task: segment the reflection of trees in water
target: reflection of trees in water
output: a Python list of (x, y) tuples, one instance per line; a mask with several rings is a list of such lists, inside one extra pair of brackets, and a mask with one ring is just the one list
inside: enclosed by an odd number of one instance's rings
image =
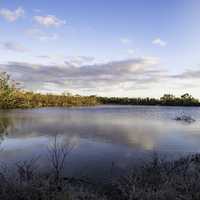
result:
[(5, 136), (9, 134), (8, 133), (12, 123), (11, 118), (5, 117), (0, 117), (0, 143), (3, 141)]

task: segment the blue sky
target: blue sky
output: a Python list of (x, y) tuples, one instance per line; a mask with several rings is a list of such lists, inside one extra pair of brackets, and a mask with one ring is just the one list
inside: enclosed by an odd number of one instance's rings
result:
[(86, 95), (93, 94), (108, 96), (143, 96), (158, 97), (165, 93), (173, 93), (177, 95), (188, 92), (196, 97), (200, 97), (199, 90), (200, 69), (199, 65), (200, 61), (199, 53), (200, 49), (200, 0), (194, 0), (105, 0), (61, 0), (57, 1), (51, 0), (0, 0), (0, 70), (9, 72), (24, 88), (40, 92), (51, 92), (60, 93), (64, 91)]

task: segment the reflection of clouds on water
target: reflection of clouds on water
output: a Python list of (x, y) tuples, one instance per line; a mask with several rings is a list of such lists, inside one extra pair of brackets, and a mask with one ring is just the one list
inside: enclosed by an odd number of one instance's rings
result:
[(200, 141), (200, 125), (198, 121), (200, 118), (200, 108), (186, 108), (188, 114), (190, 111), (197, 121), (193, 124), (186, 126), (173, 120), (180, 108), (133, 106), (100, 106), (102, 107), (85, 108), (52, 108), (36, 109), (20, 110), (0, 111), (0, 121), (2, 124), (2, 134), (4, 139), (1, 145), (4, 151), (0, 153), (0, 159), (12, 162), (16, 160), (24, 160), (34, 158), (34, 156), (41, 156), (40, 164), (45, 168), (49, 166), (46, 161), (47, 157), (48, 146), (57, 134), (59, 135), (59, 142), (66, 144), (71, 143), (75, 147), (67, 160), (67, 170), (70, 176), (75, 173), (93, 174), (97, 171), (108, 174), (113, 161), (115, 167), (119, 170), (123, 170), (133, 162), (139, 161), (144, 158), (144, 154), (153, 150), (160, 151), (182, 152), (195, 151), (199, 151)]
[[(70, 122), (70, 121), (63, 123), (59, 120), (48, 120), (40, 118), (38, 119), (31, 119), (29, 124), (29, 119), (22, 120), (16, 119), (14, 122), (15, 125), (8, 132), (8, 138), (19, 138), (22, 140), (27, 138), (40, 137), (42, 136), (51, 137), (58, 133), (62, 139), (68, 141), (69, 138), (74, 140), (74, 142), (78, 142), (78, 138), (88, 139), (93, 141), (111, 143), (123, 145), (127, 145), (131, 147), (142, 148), (146, 148), (150, 146), (154, 146), (153, 144), (155, 140), (159, 137), (159, 130), (150, 125), (142, 128), (138, 128), (138, 124), (127, 125), (123, 125), (123, 121), (121, 124), (106, 124), (101, 122), (97, 122), (94, 120), (91, 124), (87, 122), (81, 122), (79, 121), (75, 124)], [(145, 133), (148, 132), (148, 135)]]
[[(94, 113), (87, 113), (85, 114), (77, 112), (73, 113), (67, 112), (61, 112), (57, 113), (57, 115), (49, 113), (33, 113), (32, 116), (29, 112), (22, 111), (22, 113), (15, 113), (13, 112), (10, 116), (13, 125), (8, 130), (8, 138), (21, 138), (21, 140), (25, 138), (44, 136), (49, 137), (53, 136), (57, 133), (66, 137), (74, 138), (81, 138), (99, 142), (105, 142), (117, 144), (127, 145), (131, 147), (136, 147), (136, 148), (149, 146), (158, 135), (155, 134), (158, 132), (154, 126), (148, 127), (141, 124), (140, 120), (136, 121), (133, 123), (128, 119), (119, 121), (115, 116), (104, 116), (94, 115)], [(151, 133), (146, 134), (147, 131)]]
[[(80, 143), (86, 140), (101, 144), (105, 143), (115, 145), (112, 148), (123, 146), (137, 150), (166, 150), (177, 149), (186, 151), (193, 149), (192, 145), (196, 147), (200, 142), (200, 141), (193, 138), (192, 135), (199, 135), (199, 123), (197, 123), (187, 126), (177, 123), (172, 120), (174, 115), (179, 112), (180, 108), (133, 106), (112, 106), (108, 107), (83, 108), (72, 108), (68, 109), (60, 108), (51, 108), (27, 110), (14, 110), (7, 112), (1, 112), (0, 115), (4, 118), (8, 120), (4, 122), (8, 134), (4, 143), (4, 148), (11, 146), (17, 148), (17, 146), (26, 148), (28, 141), (35, 141), (29, 144), (33, 146), (37, 143), (43, 142), (42, 137), (50, 139), (57, 134), (60, 134), (62, 140), (67, 142), (71, 139), (79, 147)], [(198, 109), (186, 108), (188, 114), (190, 110), (196, 118), (200, 118)], [(7, 141), (12, 140), (12, 143)], [(185, 150), (184, 147), (188, 147)]]
[(23, 138), (23, 142), (21, 138), (9, 138), (5, 140), (2, 144), (4, 151), (11, 151), (15, 150), (18, 151), (22, 149), (22, 150), (26, 149), (28, 150), (34, 146), (35, 147), (43, 146), (43, 147), (48, 145), (49, 139), (45, 137), (26, 137), (28, 138)]

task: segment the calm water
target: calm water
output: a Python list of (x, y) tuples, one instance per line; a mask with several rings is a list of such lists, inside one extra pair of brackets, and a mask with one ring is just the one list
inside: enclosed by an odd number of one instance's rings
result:
[[(67, 167), (66, 171), (71, 175), (87, 175), (100, 174), (108, 175), (113, 161), (118, 171), (123, 171), (135, 161), (143, 160), (148, 156), (150, 152), (155, 151), (170, 155), (176, 155), (200, 151), (200, 108), (168, 107), (146, 106), (97, 106), (99, 107), (69, 108), (49, 108), (22, 110), (14, 110), (0, 111), (0, 116), (1, 146), (3, 150), (0, 154), (0, 159), (7, 163), (12, 163), (17, 161), (30, 159), (39, 156), (41, 168), (47, 167), (47, 151), (49, 143), (51, 143), (56, 134), (59, 134), (62, 141), (68, 143), (69, 141), (75, 145), (74, 149), (67, 160)], [(174, 118), (182, 113), (189, 115), (196, 119), (196, 122), (189, 124), (175, 121)]]

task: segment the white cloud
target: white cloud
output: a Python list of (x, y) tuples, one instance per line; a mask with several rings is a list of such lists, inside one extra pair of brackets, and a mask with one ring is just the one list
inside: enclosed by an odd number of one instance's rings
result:
[(94, 57), (84, 56), (70, 56), (72, 57), (67, 57), (67, 60), (65, 60), (66, 65), (68, 63), (70, 63), (76, 67), (79, 67), (90, 64), (94, 64), (95, 60), (95, 59)]
[(120, 38), (120, 42), (123, 44), (131, 44), (132, 42), (133, 41), (128, 38)]
[[(7, 64), (0, 64), (0, 68), (2, 71), (5, 70), (16, 80), (22, 83), (27, 89), (42, 90), (44, 91), (46, 88), (44, 87), (47, 83), (56, 86), (57, 90), (64, 89), (68, 88), (72, 90), (82, 92), (87, 91), (91, 93), (103, 91), (113, 91), (113, 88), (122, 89), (126, 86), (126, 89), (131, 91), (137, 88), (151, 87), (151, 84), (154, 84), (158, 82), (162, 76), (163, 71), (157, 70), (158, 58), (139, 58), (95, 64), (85, 65), (78, 67), (74, 65), (74, 61), (70, 62), (69, 60), (63, 65), (51, 65), (33, 64), (27, 63), (11, 62)], [(93, 58), (81, 58), (87, 60)]]
[(22, 52), (26, 52), (29, 50), (22, 45), (18, 43), (12, 42), (3, 42), (5, 43), (1, 43), (1, 45), (3, 48), (4, 49), (9, 51)]
[(52, 53), (54, 54), (43, 54), (36, 56), (37, 60), (40, 59), (40, 61), (38, 61), (42, 64), (43, 63), (46, 65), (50, 64), (51, 65), (58, 65), (63, 66), (65, 67), (69, 65), (73, 65), (73, 66), (78, 68), (79, 67), (84, 67), (86, 65), (91, 65), (100, 62), (93, 57), (89, 56), (67, 56), (63, 54), (58, 54)]
[(39, 24), (46, 27), (58, 27), (67, 23), (66, 22), (65, 20), (62, 20), (53, 15), (47, 15), (45, 16), (34, 16), (34, 20)]
[(161, 38), (157, 38), (153, 40), (152, 43), (152, 44), (161, 46), (162, 47), (163, 47), (167, 45), (167, 42), (160, 39)]
[(0, 9), (0, 15), (7, 20), (7, 21), (12, 22), (16, 21), (18, 18), (23, 17), (25, 12), (23, 8), (22, 7), (18, 7), (16, 10), (12, 10), (14, 11), (4, 8)]
[(43, 42), (52, 41), (57, 40), (59, 38), (58, 34), (55, 33), (51, 34), (45, 32), (39, 29), (33, 28), (34, 29), (30, 29), (26, 31), (26, 33), (27, 35), (39, 40)]

